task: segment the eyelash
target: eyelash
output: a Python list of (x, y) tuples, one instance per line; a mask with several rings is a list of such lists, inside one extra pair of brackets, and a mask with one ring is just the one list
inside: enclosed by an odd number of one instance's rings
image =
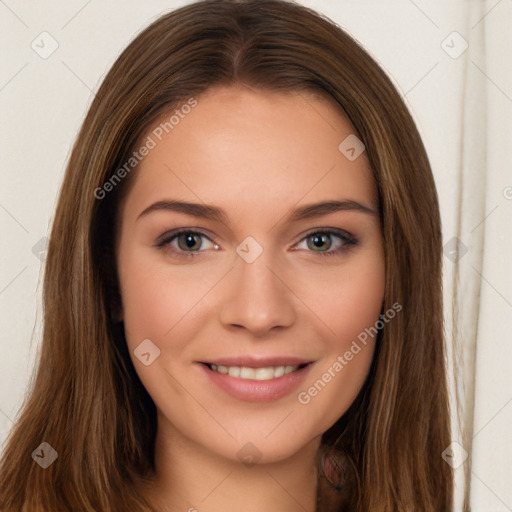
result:
[[(297, 243), (299, 243), (309, 238), (314, 235), (333, 235), (341, 239), (343, 243), (338, 249), (326, 251), (309, 251), (323, 256), (329, 256), (338, 255), (348, 251), (354, 246), (358, 244), (357, 239), (347, 232), (343, 230), (335, 229), (329, 229), (323, 228), (310, 231)], [(208, 239), (215, 244), (205, 233), (191, 229), (182, 228), (162, 234), (156, 241), (155, 246), (159, 249), (163, 249), (182, 234), (188, 234), (199, 235)], [(173, 252), (180, 257), (190, 258), (191, 257), (197, 257), (197, 254), (204, 251), (182, 251), (173, 247)]]

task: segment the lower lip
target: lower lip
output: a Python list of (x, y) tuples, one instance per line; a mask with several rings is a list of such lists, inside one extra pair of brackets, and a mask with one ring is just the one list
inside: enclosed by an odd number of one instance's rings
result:
[(236, 399), (251, 402), (268, 402), (275, 401), (289, 394), (303, 382), (307, 375), (312, 364), (311, 363), (300, 369), (277, 378), (262, 381), (258, 380), (235, 377), (212, 370), (204, 364), (199, 365), (213, 383), (225, 392)]

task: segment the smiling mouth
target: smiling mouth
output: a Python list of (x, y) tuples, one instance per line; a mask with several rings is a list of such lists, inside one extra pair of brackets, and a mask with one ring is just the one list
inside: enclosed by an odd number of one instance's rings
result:
[(202, 363), (212, 371), (221, 374), (246, 380), (253, 380), (262, 381), (275, 379), (302, 369), (309, 365), (311, 363), (306, 363), (298, 365), (275, 366), (259, 367), (258, 368), (242, 366), (230, 366), (218, 365), (207, 363)]

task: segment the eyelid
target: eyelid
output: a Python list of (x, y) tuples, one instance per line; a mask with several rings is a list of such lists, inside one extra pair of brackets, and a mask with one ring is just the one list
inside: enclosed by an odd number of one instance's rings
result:
[(348, 243), (356, 243), (357, 239), (349, 232), (345, 230), (340, 228), (328, 227), (320, 227), (311, 229), (300, 235), (300, 238), (297, 243), (314, 234), (333, 234), (343, 239)]
[(296, 246), (314, 234), (320, 234), (332, 236), (335, 236), (342, 240), (341, 246), (334, 250), (318, 251), (307, 250), (306, 252), (312, 253), (321, 256), (331, 256), (340, 255), (354, 247), (360, 243), (352, 234), (345, 230), (339, 228), (325, 227), (321, 227), (319, 228), (314, 228), (299, 236), (301, 236), (299, 241), (295, 243), (292, 250), (301, 250), (296, 248)]
[[(206, 238), (217, 248), (220, 246), (213, 240), (211, 236), (205, 233), (202, 229), (198, 228), (186, 228), (176, 228), (176, 229), (167, 231), (158, 237), (154, 245), (159, 249), (163, 249), (167, 246), (170, 246), (171, 242), (173, 241), (182, 234), (192, 234), (199, 235)], [(205, 252), (203, 250), (197, 251), (181, 251), (171, 246), (172, 248), (172, 252), (181, 256), (192, 256), (196, 255), (201, 252)]]
[[(315, 234), (333, 235), (341, 239), (343, 243), (340, 247), (334, 250), (322, 251), (306, 251), (321, 255), (333, 255), (349, 249), (352, 245), (357, 245), (358, 241), (352, 234), (345, 230), (339, 228), (327, 227), (313, 228), (300, 235), (300, 239), (292, 245), (292, 250), (297, 250), (296, 246), (311, 236)], [(178, 228), (166, 232), (157, 238), (155, 246), (160, 249), (170, 246), (171, 242), (182, 234), (192, 234), (199, 235), (208, 239), (218, 250), (220, 247), (213, 239), (200, 228), (184, 227), (186, 228)], [(174, 253), (180, 256), (187, 257), (194, 257), (205, 250), (191, 251), (182, 251), (171, 246)]]

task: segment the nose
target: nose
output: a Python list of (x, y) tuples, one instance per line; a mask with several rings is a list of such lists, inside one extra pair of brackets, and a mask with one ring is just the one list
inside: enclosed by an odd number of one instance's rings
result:
[(260, 337), (275, 329), (289, 327), (296, 321), (295, 296), (284, 274), (274, 262), (266, 256), (266, 250), (255, 262), (249, 263), (239, 258), (235, 264), (235, 268), (229, 273), (229, 283), (225, 298), (220, 309), (220, 320), (223, 325), (229, 328), (237, 327), (245, 329), (255, 336)]

